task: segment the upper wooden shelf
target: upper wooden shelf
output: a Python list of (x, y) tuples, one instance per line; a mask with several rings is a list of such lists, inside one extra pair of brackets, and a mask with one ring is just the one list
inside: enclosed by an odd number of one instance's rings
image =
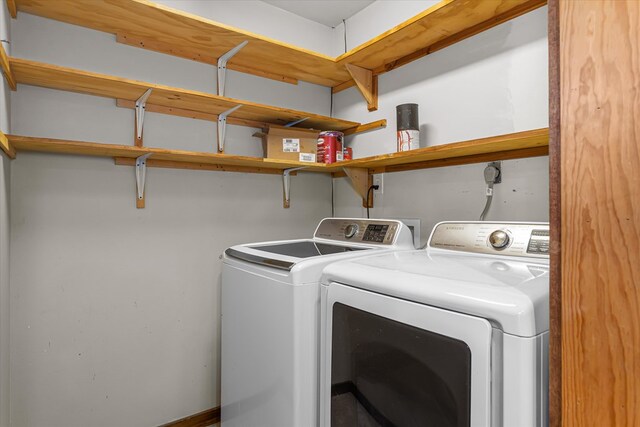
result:
[[(233, 124), (242, 124), (261, 128), (266, 124), (282, 125), (307, 118), (297, 126), (322, 130), (339, 130), (344, 131), (357, 128), (361, 125), (358, 123), (305, 112), (254, 103), (191, 90), (181, 89), (63, 67), (10, 57), (10, 68), (17, 83), (32, 85), (111, 98), (123, 101), (135, 101), (149, 89), (153, 89), (146, 103), (151, 106), (155, 105), (177, 110), (183, 115), (190, 114), (201, 119), (197, 113), (216, 116), (238, 105), (243, 106), (230, 115), (228, 121)], [(158, 110), (170, 114), (177, 114), (179, 112)]]
[[(200, 165), (219, 165), (219, 170), (235, 170), (247, 172), (278, 173), (285, 169), (301, 167), (314, 172), (338, 172), (345, 168), (354, 168), (365, 169), (370, 173), (393, 172), (489, 161), (540, 156), (548, 154), (549, 129), (540, 129), (429, 147), (405, 152), (388, 154), (335, 163), (330, 165), (231, 155), (227, 154), (209, 153), (109, 144), (9, 135), (8, 140), (12, 149), (19, 151), (33, 151), (62, 153), (131, 159), (150, 153), (149, 166), (182, 167), (193, 169), (211, 169)], [(227, 169), (227, 167), (238, 167), (246, 169)]]
[(300, 80), (331, 87), (336, 91), (351, 86), (354, 82), (344, 65), (351, 64), (373, 71), (374, 75), (383, 73), (516, 17), (546, 4), (546, 0), (444, 0), (392, 29), (336, 58), (324, 55), (183, 12), (146, 1), (135, 0), (15, 0), (17, 10), (114, 34), (119, 42), (212, 64), (225, 53), (244, 41), (250, 42), (229, 61), (227, 68), (293, 83)]

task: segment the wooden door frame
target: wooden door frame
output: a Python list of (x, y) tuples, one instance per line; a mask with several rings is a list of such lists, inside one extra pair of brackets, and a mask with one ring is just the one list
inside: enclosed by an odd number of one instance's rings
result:
[(561, 192), (560, 121), (560, 54), (559, 31), (559, 0), (548, 0), (548, 7), (549, 103), (549, 186), (550, 260), (549, 306), (550, 314), (549, 361), (549, 427), (561, 427), (562, 421), (562, 313), (561, 270), (561, 204), (560, 196)]

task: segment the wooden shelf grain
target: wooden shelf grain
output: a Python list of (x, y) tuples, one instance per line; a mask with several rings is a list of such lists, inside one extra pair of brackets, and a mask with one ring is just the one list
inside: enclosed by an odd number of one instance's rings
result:
[(265, 173), (278, 173), (288, 168), (304, 167), (306, 171), (333, 173), (341, 172), (345, 168), (365, 170), (369, 173), (393, 172), (481, 162), (488, 161), (540, 156), (548, 154), (548, 128), (540, 129), (460, 142), (430, 147), (399, 153), (380, 155), (331, 164), (309, 163), (223, 154), (97, 143), (11, 135), (7, 136), (9, 142), (16, 151), (31, 151), (109, 157), (117, 158), (117, 164), (127, 165), (133, 164), (132, 160), (144, 154), (153, 153), (149, 160), (149, 166), (176, 168)]
[(208, 165), (216, 165), (247, 168), (246, 173), (256, 168), (255, 172), (260, 172), (259, 169), (272, 169), (280, 171), (290, 168), (305, 167), (310, 171), (325, 171), (326, 165), (315, 163), (309, 163), (224, 154), (144, 147), (65, 140), (46, 138), (8, 135), (9, 141), (16, 151), (29, 151), (58, 153), (63, 154), (134, 159), (145, 154), (153, 154), (148, 160), (159, 161), (166, 161)]
[(343, 162), (343, 166), (357, 168), (367, 168), (373, 173), (396, 172), (400, 171), (476, 163), (489, 161), (541, 156), (548, 154), (549, 133), (547, 127), (542, 129), (532, 130), (484, 138), (446, 144), (417, 149), (411, 151), (374, 156)]
[(392, 29), (336, 58), (321, 54), (216, 22), (191, 14), (141, 0), (15, 0), (18, 11), (24, 12), (114, 34), (119, 42), (211, 64), (215, 64), (219, 57), (245, 40), (250, 42), (229, 61), (227, 68), (292, 83), (300, 80), (331, 87), (337, 92), (354, 84), (345, 64), (350, 64), (370, 70), (376, 75), (386, 72), (514, 18), (546, 4), (546, 0), (444, 0)]
[(184, 113), (185, 111), (211, 115), (217, 115), (237, 105), (243, 106), (228, 117), (230, 123), (261, 127), (264, 123), (282, 125), (306, 118), (298, 127), (322, 130), (345, 130), (359, 128), (360, 123), (289, 109), (264, 105), (191, 90), (182, 89), (74, 69), (17, 58), (9, 58), (10, 67), (17, 83), (44, 87), (128, 101), (136, 101), (149, 87), (153, 90), (147, 101), (148, 105), (172, 108)]

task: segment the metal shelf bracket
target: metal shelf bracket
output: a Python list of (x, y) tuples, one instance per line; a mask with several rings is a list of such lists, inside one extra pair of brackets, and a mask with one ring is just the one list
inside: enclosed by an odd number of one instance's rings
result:
[(138, 208), (144, 208), (145, 200), (145, 192), (146, 170), (146, 161), (148, 157), (150, 157), (153, 153), (148, 153), (143, 155), (136, 158), (135, 168), (136, 178), (137, 195), (137, 199), (136, 203)]
[(140, 141), (140, 143), (142, 139), (143, 129), (144, 116), (146, 107), (146, 102), (152, 91), (150, 87), (135, 103), (136, 133), (136, 142)]
[(282, 174), (283, 182), (283, 208), (290, 208), (290, 179), (291, 173), (300, 170), (305, 169), (305, 167), (299, 167), (293, 168), (283, 170), (283, 176)]
[(249, 41), (244, 41), (226, 53), (219, 57), (217, 64), (218, 82), (218, 95), (224, 96), (225, 88), (225, 82), (227, 66), (227, 61), (231, 58), (246, 45)]
[(290, 122), (284, 125), (284, 127), (292, 127), (302, 122), (303, 122), (309, 118), (310, 117), (306, 117), (295, 121)]
[(218, 149), (220, 153), (224, 152), (225, 139), (226, 133), (226, 122), (227, 116), (239, 109), (243, 105), (238, 105), (218, 115), (217, 123)]

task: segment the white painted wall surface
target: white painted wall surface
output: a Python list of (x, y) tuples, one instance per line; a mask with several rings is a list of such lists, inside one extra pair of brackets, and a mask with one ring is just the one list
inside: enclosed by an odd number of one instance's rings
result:
[[(292, 178), (292, 208), (282, 209), (281, 179), (277, 176), (159, 169), (147, 170), (147, 209), (135, 210), (134, 169), (115, 165), (108, 159), (22, 153), (12, 163), (11, 221), (11, 346), (12, 427), (154, 426), (219, 405), (219, 256), (226, 247), (238, 243), (310, 236), (319, 220), (331, 214), (330, 177), (314, 174), (301, 174)], [(114, 43), (112, 36), (23, 14), (12, 24), (15, 56), (137, 79), (212, 92), (215, 87), (214, 67)], [(26, 86), (13, 94), (13, 132), (19, 134), (125, 144), (132, 144), (133, 110), (117, 109), (113, 100)], [(328, 89), (309, 84), (291, 85), (237, 73), (230, 73), (228, 95), (329, 114)], [(216, 140), (215, 124), (207, 122), (149, 113), (145, 120), (145, 145), (212, 151)], [(227, 152), (261, 156), (260, 141), (250, 136), (254, 129), (230, 126)]]
[[(10, 238), (9, 206), (10, 182), (10, 160), (0, 149), (0, 427), (9, 427), (10, 423), (10, 347), (10, 309), (9, 260)], [(0, 86), (0, 131), (6, 134), (10, 132), (10, 90), (3, 76), (0, 76), (1, 81)], [(10, 40), (9, 13), (4, 3), (0, 7), (0, 40)], [(7, 52), (11, 51), (10, 45), (6, 43), (1, 43)]]
[(228, 25), (299, 47), (327, 55), (333, 55), (332, 43), (333, 31), (331, 27), (324, 25), (270, 5), (261, 1), (253, 0), (158, 0), (157, 3)]
[[(440, 0), (379, 0), (374, 2), (358, 13), (346, 20), (346, 45), (348, 51), (368, 41), (389, 30), (438, 3)], [(337, 56), (345, 53), (345, 41), (344, 24), (340, 24), (335, 28), (333, 41), (334, 49), (333, 54)]]
[[(356, 89), (352, 88), (334, 95), (334, 114), (342, 118), (365, 122), (381, 119), (388, 119), (387, 128), (349, 138), (355, 158), (396, 151), (396, 104), (419, 103), (422, 147), (546, 127), (548, 123), (547, 11), (544, 7), (423, 58), (379, 77), (379, 110), (370, 114)], [(483, 171), (485, 164), (386, 174), (384, 178), (384, 194), (376, 198), (372, 216), (421, 218), (423, 243), (436, 222), (449, 219), (476, 220), (484, 207), (484, 186)], [(503, 183), (496, 186), (493, 206), (486, 219), (548, 221), (548, 157), (504, 162)], [(336, 180), (336, 216), (364, 216), (364, 210), (344, 179)], [(375, 18), (370, 16), (366, 25), (380, 29), (386, 22), (384, 14)], [(355, 33), (365, 29), (364, 25), (350, 30)], [(378, 4), (391, 2), (376, 2), (361, 14)], [(351, 21), (359, 23), (357, 14)]]
[[(232, 243), (308, 236), (319, 219), (331, 214), (330, 179), (323, 176), (302, 174), (292, 179), (292, 209), (281, 209), (281, 183), (277, 176), (152, 169), (148, 171), (146, 210), (134, 208), (134, 174), (131, 167), (116, 167), (107, 159), (22, 153), (11, 165), (11, 312), (12, 426), (24, 427), (156, 425), (219, 405), (219, 254)], [(546, 9), (525, 16), (380, 77), (380, 111), (369, 114), (355, 88), (334, 96), (334, 115), (365, 122), (387, 117), (389, 128), (351, 138), (356, 157), (395, 151), (395, 104), (419, 102), (425, 146), (547, 126)], [(211, 66), (117, 44), (112, 36), (23, 14), (12, 25), (15, 56), (179, 87), (215, 92), (215, 70)], [(112, 100), (25, 86), (12, 96), (12, 133), (40, 136), (129, 144), (133, 133), (133, 111), (116, 108)], [(476, 219), (484, 204), (483, 164), (385, 175), (385, 194), (376, 201), (373, 216), (422, 218), (423, 241), (432, 225), (442, 219)], [(333, 54), (342, 53), (341, 29), (318, 28), (308, 21), (256, 2), (166, 1), (162, 3), (317, 51)], [(547, 220), (547, 158), (504, 161), (504, 182), (498, 186), (489, 219)], [(227, 96), (326, 114), (330, 113), (330, 90), (304, 83), (295, 86), (229, 71)], [(215, 124), (147, 113), (144, 142), (150, 146), (212, 151), (215, 143)], [(347, 32), (366, 39), (348, 38), (349, 49), (420, 11), (427, 1), (379, 1), (347, 21)], [(363, 216), (358, 198), (343, 178), (335, 181), (336, 216)], [(261, 155), (259, 140), (251, 139), (252, 128), (228, 128), (228, 153)], [(6, 164), (0, 177), (8, 181)]]

